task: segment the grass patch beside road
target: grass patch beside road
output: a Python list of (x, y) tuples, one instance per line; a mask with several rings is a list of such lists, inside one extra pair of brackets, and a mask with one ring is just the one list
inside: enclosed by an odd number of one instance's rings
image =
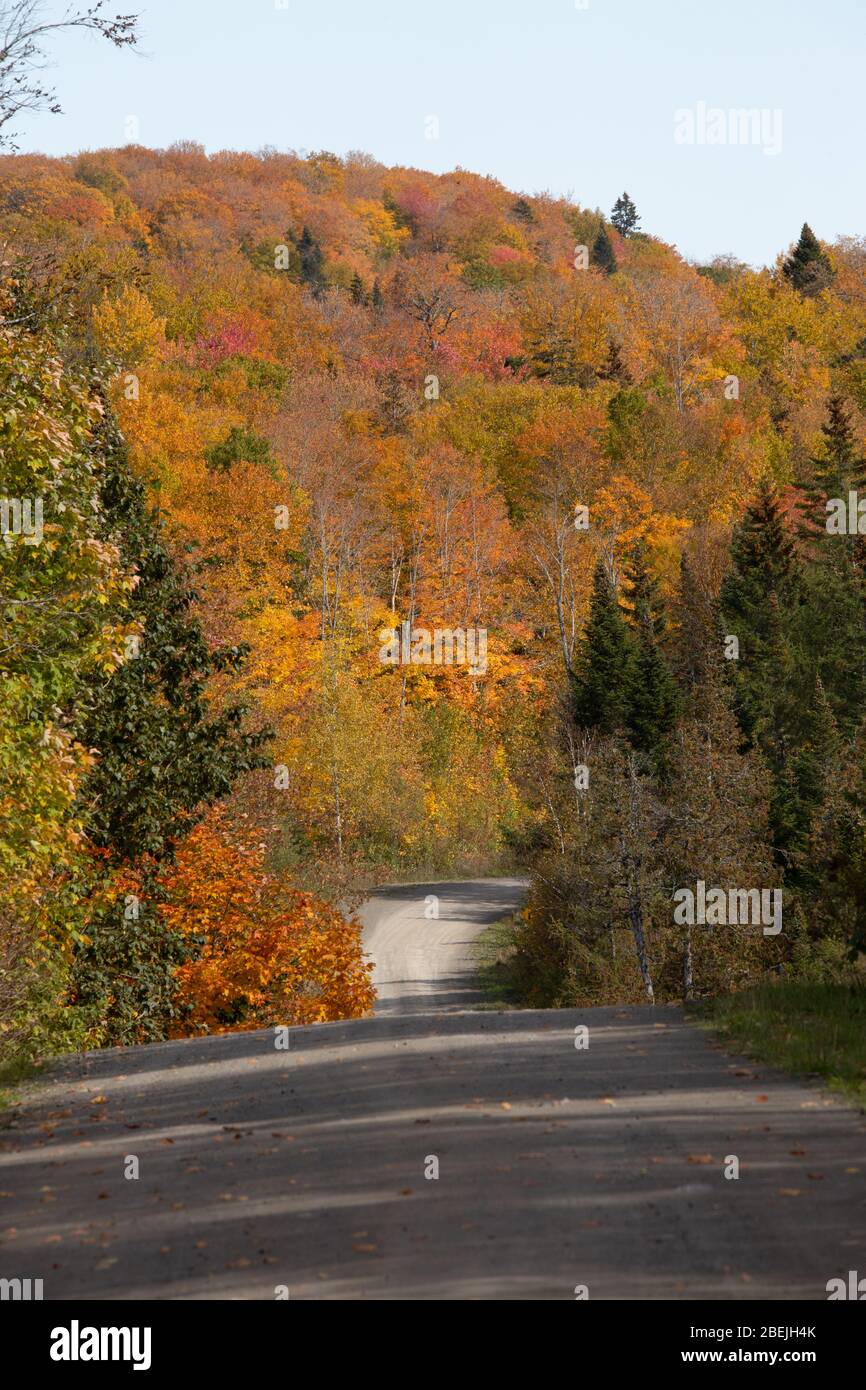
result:
[(514, 983), (512, 963), (515, 951), (514, 937), (517, 923), (512, 915), (485, 927), (474, 942), (477, 983), (484, 994), (486, 1002), (478, 1007), (485, 1008), (517, 1008), (521, 1006)]
[(778, 982), (690, 1007), (689, 1015), (744, 1054), (790, 1073), (814, 1077), (860, 1106), (866, 1108), (866, 989), (857, 985)]

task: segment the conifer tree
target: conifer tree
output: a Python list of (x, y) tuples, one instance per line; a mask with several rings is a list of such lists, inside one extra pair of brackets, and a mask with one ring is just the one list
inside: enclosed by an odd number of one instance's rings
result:
[(599, 229), (591, 251), (591, 262), (610, 275), (615, 273), (617, 269), (617, 263), (611, 242), (603, 222)]
[(610, 219), (612, 224), (623, 237), (628, 237), (638, 229), (640, 220), (634, 203), (627, 192), (623, 192), (614, 204)]
[[(847, 502), (849, 490), (859, 491), (866, 488), (866, 461), (861, 454), (844, 398), (839, 392), (829, 396), (827, 418), (822, 427), (824, 441), (822, 454), (809, 460), (807, 475), (801, 484), (808, 500), (802, 533), (809, 542), (820, 542), (828, 539), (826, 503), (828, 499), (841, 499)], [(863, 546), (848, 545), (848, 550), (861, 550)]]
[[(691, 712), (679, 725), (674, 742), (664, 846), (671, 890), (688, 888), (694, 891), (698, 880), (725, 890), (750, 885), (768, 887), (780, 878), (771, 861), (768, 809), (772, 784), (758, 750), (740, 751), (740, 734), (717, 653), (714, 660), (709, 660)], [(760, 931), (745, 933), (727, 928), (674, 925), (672, 906), (662, 935), (675, 941), (676, 969), (684, 995), (736, 988), (753, 974), (756, 964), (772, 955)], [(666, 949), (663, 956), (670, 963), (672, 953)]]
[(603, 561), (599, 560), (595, 570), (589, 618), (586, 628), (575, 675), (574, 709), (577, 722), (581, 727), (597, 729), (605, 735), (622, 730), (627, 718), (631, 671), (634, 655), (634, 643), (620, 609), (617, 594)]
[(239, 775), (263, 764), (262, 749), (270, 733), (245, 731), (242, 705), (228, 702), (217, 712), (211, 708), (207, 685), (214, 674), (239, 669), (246, 653), (242, 647), (210, 648), (193, 613), (196, 595), (168, 549), (158, 515), (147, 503), (143, 487), (129, 469), (125, 445), (107, 409), (94, 444), (103, 456), (100, 495), (104, 541), (117, 545), (124, 563), (136, 572), (139, 581), (115, 619), (139, 630), (121, 668), (89, 682), (78, 691), (75, 706), (79, 742), (97, 751), (97, 760), (81, 784), (79, 804), (88, 837), (108, 873), (127, 870), (144, 885), (132, 916), (125, 913), (123, 900), (97, 913), (88, 928), (88, 940), (79, 944), (73, 968), (73, 1002), (101, 1013), (114, 1043), (160, 1038), (173, 1015), (174, 969), (189, 948), (187, 942), (166, 932), (157, 912), (155, 879), (160, 865), (171, 861), (176, 843), (201, 819), (207, 807), (228, 794)]
[(820, 244), (808, 224), (804, 223), (797, 244), (789, 257), (783, 262), (782, 271), (793, 287), (806, 296), (813, 296), (828, 286), (832, 281), (834, 274), (829, 261)]
[(530, 224), (534, 223), (536, 219), (531, 205), (525, 197), (521, 196), (516, 199), (512, 207), (512, 212), (513, 216), (526, 223)]
[(688, 692), (701, 685), (705, 678), (711, 650), (717, 650), (720, 639), (716, 606), (705, 588), (699, 583), (697, 574), (687, 555), (683, 553), (680, 563), (680, 583), (673, 605), (673, 632), (671, 640), (673, 670), (682, 687)]
[(301, 283), (306, 285), (317, 298), (325, 288), (324, 259), (321, 247), (312, 234), (309, 227), (304, 225), (300, 238), (295, 239), (299, 260), (299, 269)]
[(635, 750), (650, 757), (657, 771), (664, 772), (666, 743), (675, 723), (680, 703), (674, 678), (661, 646), (661, 640), (667, 630), (667, 620), (658, 584), (649, 567), (645, 546), (638, 546), (625, 570), (631, 606), (630, 623), (634, 633), (634, 654), (629, 668), (626, 723), (630, 740)]
[(731, 547), (731, 567), (721, 590), (720, 607), (725, 633), (737, 637), (740, 656), (729, 663), (735, 690), (735, 704), (743, 731), (750, 739), (779, 675), (773, 671), (770, 653), (774, 647), (778, 658), (783, 613), (795, 603), (801, 575), (795, 554), (795, 543), (785, 524), (777, 492), (772, 484), (765, 480), (735, 531)]
[(359, 273), (355, 272), (350, 283), (349, 291), (352, 302), (357, 305), (365, 304), (366, 300), (366, 292), (363, 281)]

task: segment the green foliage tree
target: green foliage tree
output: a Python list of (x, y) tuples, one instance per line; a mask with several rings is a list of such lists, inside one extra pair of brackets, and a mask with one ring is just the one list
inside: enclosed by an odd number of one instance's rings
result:
[(645, 547), (639, 545), (631, 558), (625, 574), (631, 607), (630, 620), (634, 635), (634, 652), (628, 670), (627, 706), (626, 723), (631, 744), (636, 751), (649, 757), (658, 771), (664, 771), (667, 746), (680, 706), (678, 689), (661, 644), (667, 629), (667, 620), (657, 581), (650, 570)]
[(324, 258), (321, 246), (313, 236), (308, 226), (304, 225), (300, 238), (294, 238), (299, 260), (299, 272), (301, 283), (305, 285), (318, 297), (323, 291), (325, 287)]
[(804, 223), (797, 243), (789, 257), (783, 262), (782, 269), (783, 273), (796, 290), (808, 297), (818, 294), (831, 283), (834, 275), (829, 259), (808, 224)]
[(197, 594), (170, 553), (158, 514), (147, 504), (142, 485), (130, 472), (123, 441), (108, 410), (94, 444), (103, 464), (99, 491), (104, 542), (113, 545), (139, 580), (115, 618), (128, 626), (126, 660), (113, 674), (81, 684), (75, 701), (78, 739), (97, 752), (97, 761), (82, 782), (78, 807), (90, 841), (108, 875), (119, 870), (134, 873), (143, 885), (135, 912), (130, 916), (123, 901), (98, 912), (89, 924), (87, 941), (78, 945), (73, 971), (73, 998), (78, 1006), (101, 1008), (108, 1038), (115, 1043), (161, 1037), (173, 1014), (172, 971), (186, 948), (184, 942), (166, 933), (157, 916), (156, 873), (208, 807), (228, 794), (239, 775), (263, 764), (262, 749), (269, 736), (265, 729), (250, 733), (243, 728), (244, 707), (231, 701), (214, 711), (208, 689), (216, 675), (239, 670), (246, 652), (241, 647), (209, 647), (193, 612)]
[(638, 229), (640, 221), (636, 206), (627, 192), (623, 192), (616, 201), (611, 212), (611, 223), (624, 238), (633, 234)]
[(628, 720), (634, 650), (633, 641), (620, 607), (615, 587), (602, 560), (595, 568), (590, 612), (574, 677), (574, 712), (578, 726), (608, 735), (620, 732)]
[(205, 457), (208, 468), (217, 473), (227, 473), (237, 463), (243, 461), (265, 468), (275, 476), (276, 470), (276, 462), (272, 454), (269, 442), (251, 429), (233, 426), (225, 439), (205, 451)]
[(614, 274), (617, 269), (617, 263), (611, 242), (603, 222), (592, 247), (590, 255), (591, 262), (610, 275)]

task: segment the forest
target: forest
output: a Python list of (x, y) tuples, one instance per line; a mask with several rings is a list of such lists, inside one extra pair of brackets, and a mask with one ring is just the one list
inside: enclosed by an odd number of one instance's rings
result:
[[(866, 488), (866, 238), (822, 242), (806, 222), (770, 268), (754, 269), (730, 256), (695, 265), (650, 232), (626, 192), (608, 213), (472, 173), (385, 167), (368, 154), (214, 153), (186, 141), (160, 151), (134, 145), (57, 158), (7, 153), (0, 160), (0, 493), (0, 1038), (5, 1059), (259, 1026), (363, 1016), (374, 998), (353, 909), (375, 883), (517, 871), (532, 880), (526, 908), (513, 925), (507, 965), (517, 1001), (535, 1007), (702, 998), (768, 980), (859, 981), (866, 936), (866, 534), (857, 491)], [(773, 900), (780, 917), (710, 915), (712, 891), (741, 906)], [(685, 892), (702, 894), (703, 914), (676, 912)]]

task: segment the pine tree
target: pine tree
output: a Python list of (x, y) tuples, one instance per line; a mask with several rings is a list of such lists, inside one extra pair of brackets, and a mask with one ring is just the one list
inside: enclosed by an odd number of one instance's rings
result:
[(310, 231), (309, 227), (305, 225), (300, 238), (295, 240), (299, 261), (301, 283), (310, 288), (314, 295), (318, 297), (325, 288), (324, 259), (321, 247)]
[(611, 242), (603, 222), (591, 250), (591, 262), (610, 275), (615, 273), (617, 269), (617, 263)]
[(673, 605), (672, 666), (678, 680), (685, 691), (692, 691), (703, 683), (706, 677), (711, 650), (718, 650), (719, 633), (716, 606), (706, 588), (699, 583), (698, 576), (687, 556), (681, 556), (679, 588)]
[(379, 310), (382, 306), (383, 302), (383, 298), (380, 285), (378, 278), (375, 277), (371, 294), (371, 305), (374, 310)]
[(208, 683), (215, 674), (239, 669), (246, 653), (242, 647), (210, 648), (193, 613), (197, 596), (168, 549), (158, 514), (148, 506), (143, 487), (129, 469), (126, 449), (110, 411), (106, 410), (94, 445), (104, 459), (100, 498), (104, 541), (117, 545), (125, 565), (135, 568), (139, 581), (115, 620), (141, 629), (136, 644), (119, 670), (83, 685), (75, 701), (77, 738), (99, 754), (81, 785), (79, 803), (88, 839), (109, 874), (123, 869), (142, 881), (141, 902), (127, 921), (123, 901), (97, 913), (88, 928), (88, 941), (79, 944), (73, 968), (74, 1002), (100, 1012), (114, 1043), (160, 1038), (173, 1014), (174, 969), (189, 948), (186, 940), (167, 934), (157, 912), (156, 877), (160, 864), (171, 861), (176, 843), (201, 819), (207, 807), (228, 794), (239, 775), (264, 764), (262, 749), (270, 733), (244, 731), (242, 705), (229, 702), (215, 713), (208, 698)]
[(363, 281), (359, 273), (355, 272), (350, 283), (349, 291), (352, 302), (357, 305), (365, 304), (367, 296)]
[(531, 205), (525, 197), (521, 196), (515, 202), (512, 207), (512, 215), (524, 222), (530, 224), (535, 222), (535, 215)]
[(797, 290), (807, 296), (815, 295), (828, 286), (834, 277), (830, 263), (820, 244), (808, 224), (804, 223), (797, 244), (789, 257), (783, 262), (782, 269), (784, 275)]
[(626, 570), (631, 607), (630, 622), (635, 635), (635, 650), (628, 677), (626, 722), (630, 741), (635, 750), (650, 757), (657, 771), (664, 772), (666, 744), (676, 721), (680, 702), (675, 681), (660, 644), (667, 628), (667, 619), (658, 584), (649, 567), (645, 546), (640, 546), (635, 551)]
[(627, 237), (631, 235), (638, 229), (640, 220), (636, 207), (626, 191), (614, 203), (610, 219), (612, 224), (623, 237)]
[(634, 642), (621, 612), (615, 588), (603, 562), (599, 561), (595, 571), (589, 617), (575, 675), (574, 707), (576, 720), (581, 727), (597, 729), (604, 734), (619, 732), (627, 719), (631, 669), (634, 658)]
[[(674, 741), (664, 848), (671, 894), (677, 889), (695, 889), (697, 881), (727, 890), (748, 885), (768, 887), (779, 878), (772, 865), (768, 811), (772, 785), (765, 765), (758, 751), (740, 752), (740, 733), (717, 656), (708, 662), (700, 687), (696, 690), (693, 710), (678, 727)], [(777, 942), (769, 947), (761, 932), (674, 924), (670, 906), (661, 937), (674, 948), (661, 951), (668, 967), (663, 983), (673, 989), (680, 983), (684, 997), (740, 987), (780, 949)]]
[(775, 638), (780, 611), (793, 604), (801, 572), (795, 554), (795, 543), (786, 526), (776, 488), (765, 479), (734, 533), (731, 548), (731, 567), (721, 589), (720, 607), (727, 634), (737, 636), (739, 643), (739, 659), (731, 664), (735, 674), (747, 672), (740, 685), (739, 713), (745, 732), (750, 733), (756, 716), (751, 688), (761, 667), (768, 643)]
[(817, 504), (817, 514), (814, 518), (819, 530), (826, 535), (826, 515), (824, 503), (827, 498), (847, 498), (848, 489), (856, 490), (866, 487), (866, 460), (861, 455), (844, 397), (839, 393), (833, 393), (827, 401), (828, 417), (822, 428), (824, 447), (822, 456), (810, 458), (808, 475), (803, 485), (810, 499)]

